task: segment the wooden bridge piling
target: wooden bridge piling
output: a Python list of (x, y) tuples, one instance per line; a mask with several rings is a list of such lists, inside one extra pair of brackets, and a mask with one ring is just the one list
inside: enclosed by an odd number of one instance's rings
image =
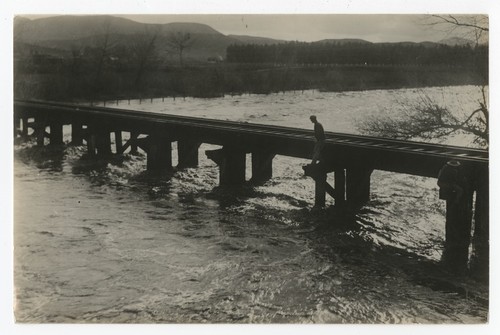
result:
[(91, 156), (95, 156), (96, 154), (96, 135), (93, 133), (89, 132), (87, 140), (87, 153)]
[(256, 184), (263, 183), (272, 178), (272, 163), (275, 156), (274, 153), (262, 150), (263, 151), (253, 151), (251, 155), (252, 170), (252, 174), (251, 181)]
[(346, 197), (345, 193), (346, 173), (344, 168), (340, 168), (338, 167), (334, 169), (334, 187), (335, 185), (334, 191), (335, 189), (334, 194), (335, 206), (341, 208), (345, 206)]
[(83, 144), (83, 141), (85, 136), (83, 127), (83, 123), (79, 121), (73, 121), (71, 124), (71, 145), (79, 146)]
[(121, 130), (118, 130), (114, 132), (115, 149), (115, 153), (118, 154), (122, 154), (123, 152), (123, 143), (122, 134)]
[[(303, 167), (305, 175), (312, 177), (315, 182), (315, 207), (325, 207), (325, 200), (326, 192), (334, 198), (336, 208), (343, 208), (356, 209), (361, 207), (369, 200), (370, 194), (370, 177), (373, 169), (362, 167), (350, 167), (346, 169), (341, 167), (328, 167), (325, 163), (321, 163), (307, 165)], [(332, 170), (334, 171), (335, 184), (335, 188), (331, 187), (327, 181), (327, 173)]]
[[(117, 153), (118, 154), (122, 154), (129, 148), (131, 148), (130, 153), (133, 154), (137, 154), (137, 147), (138, 149), (137, 142), (137, 136), (139, 135), (130, 133), (129, 138), (125, 143), (124, 145), (122, 142), (122, 145), (116, 147)], [(136, 152), (131, 152), (134, 151)]]
[(138, 147), (135, 141), (138, 138), (139, 134), (137, 131), (131, 131), (130, 134), (130, 154), (135, 155), (137, 155), (138, 151)]
[(34, 122), (32, 126), (34, 131), (33, 135), (34, 135), (36, 139), (36, 143), (38, 147), (41, 147), (45, 145), (45, 137), (47, 136), (45, 123), (40, 121), (38, 122)]
[(326, 192), (327, 176), (326, 172), (319, 174), (315, 176), (314, 181), (315, 179), (315, 203), (314, 207), (318, 208), (322, 208), (325, 207), (326, 203)]
[(63, 123), (56, 119), (51, 119), (50, 122), (49, 126), (50, 130), (49, 137), (49, 145), (53, 146), (57, 145), (61, 145), (64, 143), (63, 140)]
[(97, 153), (97, 136), (94, 129), (94, 126), (90, 124), (87, 127), (87, 153), (91, 156), (95, 156)]
[(19, 134), (20, 136), (21, 128), (21, 118), (20, 118), (15, 115), (14, 114), (13, 121), (13, 130), (14, 138), (16, 138)]
[(477, 172), (478, 179), (476, 183), (476, 193), (474, 215), (474, 232), (472, 240), (473, 251), (471, 261), (471, 272), (475, 274), (478, 277), (485, 279), (489, 278), (489, 178), (487, 168)]
[(21, 130), (21, 137), (24, 139), (28, 138), (28, 117), (22, 117), (21, 120), (22, 127)]
[(111, 148), (110, 131), (102, 125), (98, 125), (94, 123), (89, 123), (87, 127), (87, 150), (89, 155), (93, 156), (98, 155), (102, 156), (111, 154)]
[(46, 132), (47, 122), (47, 115), (41, 113), (34, 118), (23, 118), (23, 127), (21, 131), (21, 137), (26, 140), (29, 136), (29, 128), (33, 129), (31, 136), (35, 137), (36, 141), (36, 145), (40, 147), (45, 145), (45, 137), (50, 138), (50, 134)]
[[(252, 153), (252, 182), (260, 183), (272, 178), (272, 162), (275, 154), (306, 159), (310, 153), (313, 135), (312, 131), (276, 126), (248, 124), (226, 121), (209, 120), (135, 111), (115, 110), (111, 108), (80, 106), (58, 103), (15, 101), (14, 112), (14, 134), (24, 139), (34, 135), (39, 146), (44, 146), (48, 137), (50, 145), (63, 144), (63, 125), (71, 125), (71, 144), (80, 145), (85, 141), (90, 155), (107, 155), (112, 153), (111, 133), (114, 133), (115, 153), (122, 154), (130, 148), (130, 154), (136, 154), (139, 147), (147, 153), (147, 171), (172, 169), (172, 141), (178, 141), (179, 167), (194, 167), (198, 165), (198, 152), (201, 143), (221, 145), (222, 149), (206, 151), (206, 156), (216, 162), (219, 168), (219, 185), (238, 185), (246, 182), (246, 153)], [(370, 199), (370, 180), (373, 169), (436, 178), (440, 168), (450, 159), (459, 159), (467, 169), (467, 176), (470, 182), (469, 188), (459, 205), (447, 200), (445, 245), (443, 259), (448, 259), (453, 266), (462, 268), (470, 263), (471, 271), (488, 275), (489, 249), (489, 206), (488, 151), (484, 150), (401, 141), (328, 132), (324, 150), (324, 160), (317, 164), (304, 166), (305, 174), (312, 177), (315, 183), (315, 207), (325, 207), (327, 193), (333, 197), (337, 208), (355, 210), (364, 205)], [(335, 189), (328, 184), (327, 178), (329, 172), (334, 172)], [(130, 132), (130, 139), (123, 145), (122, 132)], [(472, 258), (468, 258), (471, 241), (474, 253)], [(472, 220), (472, 207), (475, 194), (474, 222)], [(474, 233), (471, 237), (471, 227), (474, 223)], [(272, 143), (272, 150), (267, 146)]]
[(96, 129), (96, 134), (95, 132), (96, 140), (96, 145), (97, 155), (110, 155), (111, 153), (111, 143), (110, 134), (109, 130), (103, 127), (98, 126)]
[(453, 271), (457, 273), (465, 273), (468, 264), (469, 256), (469, 250), (471, 239), (472, 200), (474, 194), (468, 190), (459, 200), (452, 199), (446, 200), (445, 244), (442, 259), (445, 264)]
[(354, 209), (361, 207), (369, 201), (370, 197), (370, 177), (373, 170), (369, 168), (364, 167), (349, 167), (346, 171), (346, 198), (347, 206)]
[(207, 150), (206, 153), (207, 157), (215, 162), (219, 168), (219, 183), (221, 186), (240, 185), (245, 183), (246, 157), (246, 152), (242, 149), (225, 146), (221, 149), (211, 150)]
[[(489, 197), (489, 188), (488, 165), (472, 166), (466, 162), (462, 164), (458, 161), (448, 161), (441, 169), (438, 175), (439, 197), (446, 201), (445, 243), (442, 258), (443, 263), (452, 271), (459, 274), (464, 274), (468, 269), (476, 276), (487, 279), (489, 271), (489, 207), (488, 203)], [(472, 255), (469, 254), (472, 243)]]
[(179, 139), (177, 143), (178, 159), (178, 167), (181, 168), (197, 167), (199, 162), (199, 155), (198, 151), (201, 143), (194, 140), (186, 139)]
[(325, 207), (326, 203), (326, 194), (328, 194), (335, 199), (336, 194), (336, 190), (327, 182), (327, 178), (328, 170), (324, 164), (320, 162), (321, 163), (315, 164), (311, 164), (303, 166), (304, 174), (311, 177), (315, 182), (315, 203), (314, 207), (319, 208)]
[(172, 155), (171, 140), (163, 136), (154, 134), (148, 137), (148, 144), (146, 149), (147, 157), (147, 170), (151, 172), (159, 172), (168, 170), (172, 169)]

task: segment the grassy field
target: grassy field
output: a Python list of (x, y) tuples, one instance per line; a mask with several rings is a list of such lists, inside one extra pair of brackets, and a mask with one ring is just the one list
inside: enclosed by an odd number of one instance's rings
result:
[(477, 85), (488, 84), (487, 71), (469, 68), (454, 68), (442, 66), (425, 67), (419, 66), (337, 66), (333, 65), (323, 66), (281, 66), (261, 64), (230, 64), (221, 63), (194, 66), (170, 67), (154, 70), (150, 69), (142, 72), (126, 69), (109, 69), (98, 72), (91, 68), (75, 71), (68, 68), (49, 67), (44, 69), (16, 70), (14, 78), (14, 93), (16, 99), (36, 99), (62, 101), (92, 101), (122, 99), (182, 96), (210, 98), (231, 94), (256, 93), (264, 94), (285, 91), (315, 89), (323, 91), (342, 91), (407, 88), (432, 86)]

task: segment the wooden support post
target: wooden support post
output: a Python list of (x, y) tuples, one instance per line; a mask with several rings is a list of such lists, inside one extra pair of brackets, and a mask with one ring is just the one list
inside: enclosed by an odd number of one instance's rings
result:
[(136, 145), (137, 147), (141, 149), (147, 153), (148, 152), (150, 147), (151, 141), (154, 138), (150, 136), (146, 136), (148, 137), (138, 138), (132, 140), (132, 144)]
[(251, 182), (258, 184), (263, 183), (268, 180), (272, 178), (272, 162), (275, 155), (274, 153), (263, 151), (256, 151), (252, 153), (252, 175)]
[(489, 183), (488, 168), (485, 168), (477, 173), (478, 177), (476, 188), (476, 197), (474, 215), (474, 233), (472, 241), (473, 245), (473, 251), (471, 261), (471, 271), (472, 275), (482, 280), (488, 281), (489, 275)]
[(83, 126), (82, 122), (78, 121), (76, 121), (71, 123), (71, 145), (79, 146), (83, 144), (84, 134)]
[(446, 228), (445, 245), (442, 258), (445, 264), (454, 272), (463, 274), (467, 270), (467, 266), (469, 258), (469, 248), (471, 240), (472, 201), (473, 192), (467, 190), (457, 201), (455, 198), (446, 200)]
[(15, 115), (14, 114), (13, 121), (13, 130), (14, 138), (15, 138), (20, 134), (21, 124), (21, 118), (20, 118)]
[(36, 124), (34, 126), (34, 134), (36, 138), (36, 140), (37, 146), (41, 147), (44, 146), (45, 142), (45, 137), (46, 133), (45, 129), (46, 127), (44, 122), (36, 122)]
[(22, 124), (21, 133), (21, 137), (26, 139), (28, 136), (28, 117), (22, 117)]
[(326, 172), (316, 176), (314, 180), (315, 180), (315, 203), (314, 207), (320, 208), (325, 207), (326, 201), (326, 192), (327, 176)]
[(111, 148), (110, 131), (103, 127), (98, 127), (96, 133), (96, 143), (95, 143), (98, 155), (107, 155), (111, 154)]
[(242, 185), (245, 181), (246, 159), (246, 152), (235, 148), (225, 147), (222, 149), (206, 151), (207, 157), (217, 163), (219, 167), (219, 176), (220, 174), (219, 182), (221, 186), (234, 185)]
[(324, 207), (326, 203), (326, 193), (335, 198), (336, 190), (327, 183), (327, 170), (324, 165), (320, 162), (319, 164), (311, 164), (303, 166), (304, 174), (313, 178), (315, 182), (315, 207), (320, 208)]
[(122, 154), (123, 152), (123, 146), (122, 135), (121, 131), (116, 131), (114, 132), (115, 138), (115, 149), (117, 154)]
[(446, 200), (446, 206), (445, 243), (442, 258), (443, 263), (453, 272), (459, 274), (464, 274), (467, 270), (469, 258), (469, 248), (471, 240), (472, 210), (472, 205), (474, 189), (478, 187), (477, 180), (479, 173), (465, 168), (457, 161), (448, 161), (441, 169), (438, 174), (438, 179), (437, 183), (440, 188), (439, 195), (440, 199)]
[(246, 181), (245, 177), (246, 163), (246, 154), (244, 151), (240, 151), (231, 149), (225, 154), (225, 164), (220, 169), (220, 180), (221, 184), (226, 185), (233, 185), (242, 184)]
[(369, 201), (370, 195), (370, 177), (373, 170), (368, 168), (359, 167), (353, 167), (346, 170), (346, 197), (347, 205), (351, 208), (358, 208), (362, 207), (365, 203)]
[(96, 155), (96, 147), (97, 137), (95, 133), (93, 132), (91, 127), (90, 126), (86, 129), (88, 130), (87, 143), (87, 148), (88, 154), (92, 156)]
[(97, 140), (96, 129), (95, 125), (91, 124), (87, 124), (87, 148), (88, 154), (92, 156), (96, 155), (96, 146)]
[(171, 141), (171, 140), (164, 137), (155, 135), (148, 136), (147, 159), (147, 171), (157, 172), (172, 169)]
[(135, 155), (138, 153), (138, 147), (134, 140), (139, 136), (139, 133), (135, 131), (132, 131), (130, 134), (130, 145), (131, 151), (130, 149), (130, 154)]
[(50, 129), (50, 140), (49, 145), (53, 146), (54, 145), (62, 145), (63, 143), (63, 124), (58, 120), (51, 120), (49, 125)]
[(89, 124), (87, 128), (87, 146), (89, 155), (108, 155), (111, 153), (111, 149), (110, 132), (105, 128), (101, 126), (98, 126), (94, 124)]
[(346, 199), (345, 196), (345, 182), (346, 178), (345, 173), (345, 169), (343, 168), (337, 168), (334, 170), (335, 188), (335, 197), (334, 195), (335, 202), (335, 206), (340, 208), (341, 207), (345, 206)]
[(198, 167), (199, 158), (198, 151), (200, 143), (192, 140), (180, 139), (178, 142), (178, 168), (194, 167)]

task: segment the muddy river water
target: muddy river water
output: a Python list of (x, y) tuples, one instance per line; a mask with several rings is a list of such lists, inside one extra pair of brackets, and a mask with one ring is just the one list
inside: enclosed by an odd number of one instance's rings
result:
[[(201, 145), (199, 168), (179, 170), (161, 177), (150, 177), (145, 172), (145, 154), (104, 160), (84, 158), (85, 147), (67, 147), (61, 150), (38, 149), (31, 143), (15, 144), (14, 173), (14, 261), (15, 313), (18, 322), (39, 323), (415, 323), (484, 323), (488, 315), (488, 287), (471, 279), (452, 276), (439, 266), (444, 239), (444, 203), (438, 199), (436, 179), (377, 171), (372, 174), (371, 200), (360, 212), (352, 215), (336, 213), (332, 208), (313, 210), (314, 186), (311, 179), (305, 178), (301, 166), (308, 161), (280, 156), (275, 157), (273, 178), (261, 187), (218, 188), (218, 167), (202, 153), (211, 146)], [(117, 107), (230, 120), (281, 125), (312, 129), (308, 116), (315, 113), (328, 131), (357, 133), (356, 123), (370, 115), (403, 112), (405, 104), (417, 101), (425, 94), (460, 113), (476, 108), (479, 91), (475, 86), (425, 89), (331, 93), (311, 91), (280, 94), (235, 96), (216, 99), (156, 99), (152, 101), (119, 101)], [(448, 144), (467, 145), (470, 138), (449, 138)]]

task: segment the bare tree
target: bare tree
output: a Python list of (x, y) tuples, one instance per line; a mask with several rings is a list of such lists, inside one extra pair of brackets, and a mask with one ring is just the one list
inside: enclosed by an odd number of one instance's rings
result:
[[(489, 111), (486, 86), (484, 85), (480, 87), (481, 97), (478, 102), (478, 107), (474, 110), (461, 117), (444, 107), (440, 106), (429, 97), (424, 95), (417, 103), (411, 106), (404, 107), (404, 113), (398, 117), (386, 117), (370, 118), (358, 124), (358, 129), (366, 133), (380, 136), (404, 139), (420, 138), (425, 139), (441, 138), (454, 133), (466, 133), (474, 135), (474, 142), (487, 147), (489, 143)], [(484, 15), (455, 16), (451, 15), (431, 15), (426, 18), (426, 24), (436, 29), (440, 29), (454, 36), (460, 36), (464, 38), (473, 37), (476, 47), (482, 42), (488, 43), (488, 17)]]
[(489, 33), (489, 19), (487, 15), (428, 15), (423, 19), (423, 24), (428, 26), (434, 30), (445, 32), (447, 35), (460, 37), (474, 41), (476, 47), (477, 46), (482, 43), (488, 43)]
[(97, 51), (95, 57), (96, 64), (95, 81), (95, 89), (97, 90), (100, 86), (104, 64), (109, 55), (110, 50), (114, 44), (111, 41), (111, 23), (109, 19), (106, 19), (102, 25), (101, 29), (101, 33), (95, 37), (95, 43)]
[(149, 63), (153, 60), (156, 53), (156, 42), (161, 31), (161, 26), (154, 26), (154, 28), (150, 29), (147, 26), (144, 33), (136, 36), (136, 37), (132, 43), (130, 50), (133, 57), (137, 63), (137, 69), (135, 81), (135, 85), (138, 86)]
[(424, 95), (414, 104), (408, 106), (404, 106), (403, 113), (399, 116), (374, 117), (366, 119), (358, 124), (358, 129), (365, 133), (393, 138), (406, 139), (413, 139), (418, 138), (426, 140), (438, 138), (443, 138), (455, 133), (465, 133), (474, 135), (474, 142), (487, 147), (489, 142), (489, 109), (488, 109), (486, 88), (484, 86), (480, 88), (481, 92), (481, 98), (478, 102), (479, 107), (470, 113), (460, 116), (446, 108), (438, 105), (429, 96)]
[(182, 67), (183, 63), (183, 52), (192, 45), (193, 41), (191, 34), (188, 32), (183, 32), (177, 31), (179, 32), (173, 32), (167, 35), (167, 43), (173, 48), (177, 51), (179, 58), (179, 63)]
[(84, 49), (82, 45), (78, 44), (72, 43), (70, 47), (71, 55), (71, 73), (76, 76), (79, 72), (82, 64), (82, 54)]

